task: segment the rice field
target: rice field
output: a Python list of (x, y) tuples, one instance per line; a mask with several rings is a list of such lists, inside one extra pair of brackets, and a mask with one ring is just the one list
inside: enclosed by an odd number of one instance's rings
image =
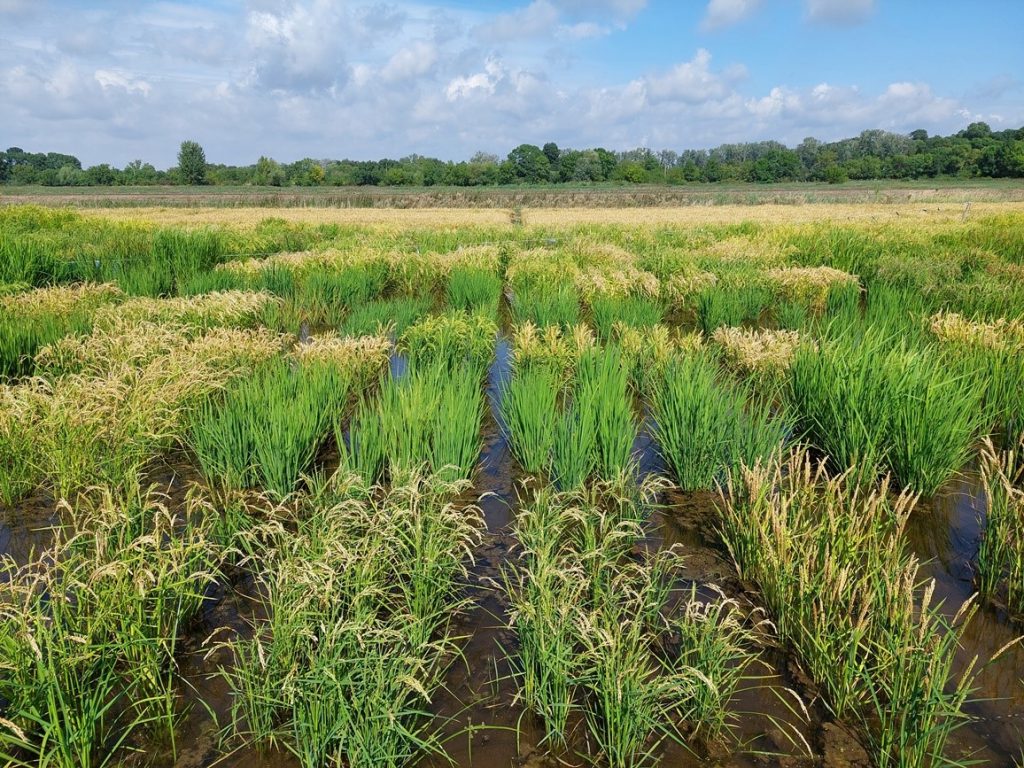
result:
[(244, 211), (102, 214), (14, 205), (0, 209), (0, 765), (63, 768), (253, 766), (749, 766), (1012, 766), (1024, 759), (1024, 212), (1004, 207), (932, 217), (771, 216), (720, 209), (706, 216), (612, 210), (604, 220), (527, 210), (524, 223), (415, 219), (361, 220), (297, 210), (252, 221)]

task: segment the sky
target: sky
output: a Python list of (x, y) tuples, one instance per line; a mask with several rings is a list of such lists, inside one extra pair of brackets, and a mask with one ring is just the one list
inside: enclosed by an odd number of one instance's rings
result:
[(212, 163), (250, 164), (263, 154), (287, 163), (304, 157), (370, 159), (418, 154), (462, 160), (481, 150), (503, 156), (517, 144), (555, 142), (562, 147), (681, 149), (710, 147), (730, 142), (776, 139), (793, 146), (807, 136), (834, 141), (870, 128), (950, 134), (979, 119), (998, 129), (1024, 127), (1024, 0), (519, 0), (420, 2), (297, 0), (108, 0), (0, 0), (0, 146), (75, 154), (87, 165), (106, 162), (120, 167), (137, 157), (162, 169), (172, 165), (182, 139), (198, 140)]

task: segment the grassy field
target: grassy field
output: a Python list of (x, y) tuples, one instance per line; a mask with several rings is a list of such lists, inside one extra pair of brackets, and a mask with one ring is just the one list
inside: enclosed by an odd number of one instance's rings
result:
[(1009, 184), (932, 190), (910, 185), (886, 193), (915, 199), (755, 205), (634, 202), (645, 207), (530, 207), (513, 221), (507, 208), (434, 207), (336, 207), (193, 205), (187, 196), (155, 207), (143, 194), (124, 207), (3, 206), (0, 215), (0, 762), (13, 766), (360, 766), (541, 764), (547, 760), (608, 766), (794, 765), (923, 768), (969, 761), (1001, 767), (1021, 758), (1024, 585), (1024, 208)]
[(853, 181), (839, 185), (811, 182), (783, 183), (770, 185), (736, 182), (675, 186), (610, 184), (517, 186), (468, 188), (464, 187), (238, 187), (226, 186), (194, 187), (66, 187), (0, 186), (0, 203), (17, 204), (71, 205), (86, 208), (157, 207), (300, 208), (442, 208), (591, 207), (595, 208), (682, 206), (842, 203), (896, 204), (903, 203), (1024, 202), (1024, 186), (1016, 179), (938, 179), (909, 181)]

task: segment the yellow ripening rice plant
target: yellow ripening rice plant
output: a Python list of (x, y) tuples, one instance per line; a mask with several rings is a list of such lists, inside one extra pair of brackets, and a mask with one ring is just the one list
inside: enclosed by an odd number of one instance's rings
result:
[(797, 332), (788, 330), (756, 329), (722, 326), (713, 332), (710, 340), (721, 349), (725, 363), (741, 374), (748, 375), (772, 377), (781, 377), (789, 368), (802, 340)]
[(533, 366), (551, 366), (563, 372), (568, 372), (574, 369), (582, 355), (597, 344), (593, 331), (588, 326), (581, 324), (573, 326), (563, 331), (559, 326), (547, 326), (540, 328), (531, 322), (524, 322), (513, 330), (513, 362), (515, 367), (524, 369)]
[(392, 346), (390, 340), (385, 336), (342, 336), (331, 333), (311, 337), (306, 341), (295, 346), (289, 355), (301, 364), (331, 364), (342, 370), (351, 372), (356, 381), (368, 383), (380, 374), (388, 364)]
[(764, 268), (780, 267), (786, 264), (793, 247), (776, 238), (763, 234), (738, 237), (731, 237), (713, 242), (701, 250), (708, 260), (725, 264), (739, 264)]
[(584, 270), (576, 279), (576, 285), (583, 299), (588, 303), (597, 296), (620, 297), (635, 296), (655, 299), (659, 297), (661, 287), (658, 278), (651, 273), (637, 268), (629, 263), (623, 265), (591, 267)]
[(38, 288), (20, 293), (0, 297), (0, 315), (7, 315), (18, 318), (35, 318), (48, 315), (55, 316), (62, 316), (90, 311), (107, 304), (112, 304), (123, 299), (124, 295), (120, 288), (113, 284), (106, 283), (96, 284), (84, 283), (73, 285), (63, 285)]
[(1024, 324), (1019, 320), (1010, 320), (1000, 318), (992, 322), (973, 321), (957, 313), (943, 311), (932, 316), (930, 320), (930, 330), (941, 342), (970, 347), (980, 347), (995, 350), (1024, 350)]
[(580, 268), (570, 256), (560, 249), (532, 248), (518, 251), (511, 255), (506, 273), (508, 283), (515, 290), (524, 290), (542, 284), (554, 285), (564, 283), (575, 283), (580, 273)]
[(697, 353), (703, 346), (703, 335), (699, 332), (686, 332), (660, 324), (645, 328), (616, 323), (614, 327), (614, 336), (617, 344), (622, 352), (623, 361), (630, 371), (631, 379), (635, 386), (642, 389), (651, 377), (663, 372), (671, 359), (679, 352), (685, 355)]
[(718, 284), (720, 278), (712, 272), (698, 269), (694, 267), (673, 274), (662, 286), (663, 296), (671, 305), (680, 308), (692, 306), (700, 293)]
[(787, 267), (770, 269), (766, 271), (764, 276), (767, 283), (781, 298), (806, 305), (814, 312), (824, 311), (830, 291), (841, 286), (858, 284), (858, 278), (844, 271), (825, 266), (816, 267)]
[[(189, 327), (160, 327), (151, 324), (135, 329), (145, 340), (132, 340), (128, 334), (116, 333), (84, 352), (80, 367), (54, 380), (32, 379), (4, 390), (5, 407), (0, 418), (0, 493), (10, 502), (42, 481), (61, 498), (99, 484), (118, 487), (138, 478), (148, 460), (178, 439), (188, 413), (208, 394), (220, 388), (233, 377), (251, 372), (255, 366), (281, 353), (291, 339), (264, 329), (216, 328), (197, 338)], [(124, 346), (134, 351), (123, 359), (101, 359), (86, 356), (100, 349), (119, 350)], [(99, 329), (92, 338), (99, 339), (105, 332)]]
[(205, 327), (235, 325), (240, 326), (254, 325), (262, 312), (271, 304), (279, 300), (269, 293), (232, 290), (184, 297), (162, 298), (134, 297), (118, 305), (100, 307), (95, 316), (96, 327), (114, 328), (142, 322), (161, 322), (191, 324)]
[(278, 253), (264, 258), (252, 258), (231, 261), (215, 266), (215, 271), (225, 272), (242, 279), (253, 278), (266, 270), (281, 269), (294, 273), (299, 273), (333, 265), (341, 262), (348, 256), (347, 252), (329, 249), (321, 251), (306, 251)]

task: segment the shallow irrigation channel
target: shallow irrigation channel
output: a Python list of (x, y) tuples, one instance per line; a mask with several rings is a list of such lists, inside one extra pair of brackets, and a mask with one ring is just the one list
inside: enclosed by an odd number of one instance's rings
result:
[[(464, 588), (470, 607), (455, 618), (450, 631), (461, 639), (461, 654), (448, 669), (444, 688), (432, 701), (433, 726), (444, 747), (444, 756), (424, 756), (422, 766), (502, 766), (585, 765), (589, 748), (582, 727), (572, 748), (580, 755), (552, 757), (543, 744), (544, 726), (515, 701), (517, 687), (508, 658), (516, 649), (516, 634), (510, 629), (507, 598), (501, 588), (502, 568), (520, 556), (512, 530), (527, 481), (513, 457), (501, 422), (500, 397), (511, 372), (511, 348), (507, 337), (499, 336), (486, 384), (489, 407), (481, 434), (482, 447), (473, 487), (457, 500), (466, 506), (479, 505), (486, 525)], [(682, 746), (666, 741), (659, 750), (661, 766), (870, 766), (870, 759), (849, 725), (833, 722), (793, 655), (767, 637), (729, 709), (736, 715), (725, 739)], [(217, 670), (232, 663), (225, 650), (210, 655), (208, 639), (246, 636), (259, 602), (251, 599), (252, 579), (240, 568), (223, 582), (211, 585), (200, 618), (191, 625), (181, 656), (186, 713), (178, 729), (177, 760), (161, 759), (154, 749), (128, 757), (129, 764), (200, 768), (213, 765), (289, 768), (299, 763), (285, 752), (244, 748), (227, 752), (219, 738), (217, 726), (230, 722), (232, 703), (229, 687)], [(973, 592), (972, 564), (980, 535), (985, 498), (975, 469), (969, 466), (937, 495), (914, 510), (906, 533), (911, 550), (925, 562), (923, 575), (936, 581), (936, 598), (956, 607)], [(675, 545), (686, 556), (677, 586), (712, 600), (720, 591), (754, 613), (757, 609), (757, 593), (740, 579), (719, 542), (714, 494), (660, 491), (643, 545), (654, 549)], [(947, 757), (1005, 767), (1019, 760), (1024, 739), (1024, 648), (1016, 643), (980, 673), (965, 712), (970, 720), (953, 734)], [(12, 508), (0, 508), (0, 553), (22, 562), (47, 543), (59, 516), (52, 499), (38, 493)], [(983, 664), (1022, 631), (998, 609), (983, 604), (967, 631), (956, 662), (962, 670), (976, 655)], [(166, 460), (152, 475), (173, 504), (183, 504), (186, 488), (200, 476), (181, 456)], [(664, 473), (658, 450), (640, 413), (641, 427), (633, 447), (640, 475)], [(403, 376), (405, 361), (396, 355), (391, 361), (392, 376)], [(338, 457), (324, 454), (318, 461), (328, 469)]]

